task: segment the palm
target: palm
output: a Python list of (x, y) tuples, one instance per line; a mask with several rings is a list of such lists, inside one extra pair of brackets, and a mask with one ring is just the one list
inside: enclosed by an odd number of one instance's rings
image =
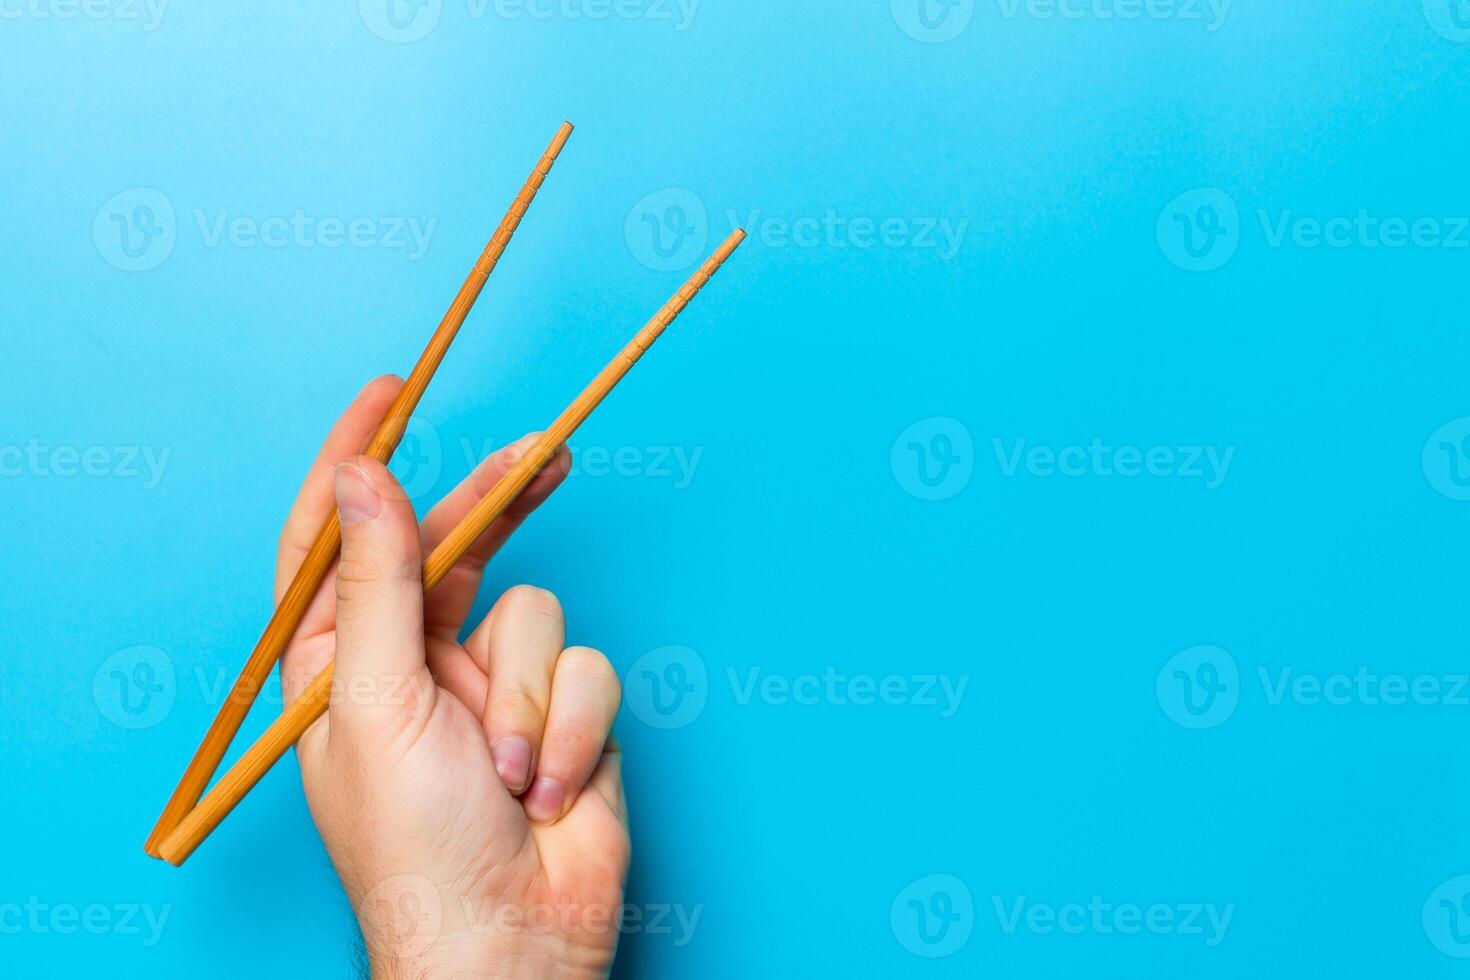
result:
[[(567, 469), (564, 457), (540, 474), (512, 510), (506, 512), (412, 615), (420, 626), (396, 640), (410, 673), (378, 689), (367, 726), (356, 709), (341, 711), (338, 699), (351, 698), (339, 664), (331, 709), (297, 743), (301, 769), (311, 811), (359, 914), (406, 880), (413, 883), (413, 901), (390, 900), (408, 910), (432, 909), (431, 932), (551, 935), (559, 957), (571, 955), (577, 965), (600, 970), (610, 963), (629, 852), (618, 755), (602, 747), (617, 701), (617, 678), (602, 656), (585, 648), (565, 649), (560, 607), (548, 593), (522, 588), (509, 591), (462, 643), (459, 638), (479, 587), (483, 565), (524, 517), (559, 484)], [(328, 585), (316, 597), (282, 662), (283, 686), (290, 699), (353, 638), (338, 633), (337, 593)], [(513, 461), (515, 454), (493, 456), (428, 514), (421, 528), (420, 554), (432, 548)], [(314, 470), (283, 533), (278, 566), (278, 593), (294, 573), (309, 539), (303, 531), (331, 504), (329, 488), (314, 488)], [(351, 444), (374, 413), (371, 385), (330, 436), (322, 456), (344, 456), (332, 443)], [(501, 750), (509, 735), (532, 744), (524, 779), (508, 778)], [(563, 789), (547, 802), (543, 781)]]

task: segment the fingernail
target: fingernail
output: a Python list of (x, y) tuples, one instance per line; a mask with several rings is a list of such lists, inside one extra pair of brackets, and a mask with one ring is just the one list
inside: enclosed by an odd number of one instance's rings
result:
[(508, 462), (513, 463), (518, 462), (534, 444), (539, 434), (533, 433), (524, 436), (506, 447), (503, 451)]
[(334, 486), (341, 522), (345, 527), (376, 517), (381, 508), (381, 500), (375, 488), (360, 468), (350, 462), (336, 466)]
[(517, 735), (498, 738), (492, 746), (492, 756), (496, 770), (506, 788), (513, 794), (518, 794), (525, 788), (530, 776), (531, 758), (531, 747), (526, 739)]
[(536, 779), (530, 790), (524, 798), (525, 809), (528, 817), (534, 822), (550, 822), (560, 817), (565, 795), (565, 789), (559, 781), (549, 778), (541, 777)]

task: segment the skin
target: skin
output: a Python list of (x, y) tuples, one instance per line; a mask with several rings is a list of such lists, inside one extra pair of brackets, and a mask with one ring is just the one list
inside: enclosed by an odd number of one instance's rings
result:
[(390, 376), (369, 383), (332, 429), (300, 492), (280, 539), (276, 579), (278, 599), (302, 561), (316, 529), (336, 506), (343, 524), (342, 554), (331, 580), (315, 599), (282, 662), (284, 691), (293, 698), (334, 655), (337, 665), (330, 708), (296, 746), (309, 808), (359, 919), (373, 978), (602, 977), (611, 966), (630, 848), (618, 750), (609, 733), (620, 699), (620, 680), (605, 656), (587, 647), (566, 647), (562, 608), (551, 593), (522, 585), (506, 592), (462, 644), (459, 640), (488, 560), (527, 515), (560, 485), (571, 462), (566, 447), (430, 595), (423, 596), (419, 569), (425, 556), (530, 445), (531, 435), (489, 457), (420, 523), (396, 480), (380, 463), (358, 455), (403, 382)]

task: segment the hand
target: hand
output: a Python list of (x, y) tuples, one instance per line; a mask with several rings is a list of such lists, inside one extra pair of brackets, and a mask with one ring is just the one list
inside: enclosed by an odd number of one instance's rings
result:
[(277, 569), (277, 598), (295, 573), (319, 524), (336, 504), (343, 524), (342, 555), (334, 574), (336, 588), (317, 595), (283, 660), (283, 689), (293, 699), (334, 655), (336, 666), (330, 709), (299, 740), (297, 750), (309, 808), (360, 920), (373, 977), (590, 977), (606, 975), (614, 952), (629, 850), (619, 754), (609, 735), (621, 694), (617, 674), (602, 653), (583, 647), (564, 648), (564, 618), (554, 595), (522, 586), (506, 592), (462, 645), (457, 638), (473, 604), (485, 564), (521, 521), (561, 483), (570, 461), (565, 447), (431, 594), (422, 595), (421, 560), (530, 445), (531, 435), (493, 455), (431, 511), (420, 530), (410, 503), (386, 467), (357, 456), (402, 383), (391, 376), (370, 383), (330, 433), (282, 532)]

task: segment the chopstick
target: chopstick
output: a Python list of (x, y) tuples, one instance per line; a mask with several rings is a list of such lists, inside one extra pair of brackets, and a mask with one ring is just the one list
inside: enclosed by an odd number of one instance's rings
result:
[[(574, 400), (511, 469), (487, 493), (422, 564), (423, 589), (430, 592), (447, 574), (469, 547), (512, 502), (684, 308), (745, 238), (744, 230), (737, 229)], [(329, 663), (271, 726), (162, 842), (160, 855), (172, 865), (181, 865), (310, 725), (328, 709), (335, 663)]]
[[(200, 798), (283, 651), (298, 628), (308, 606), (317, 593), (339, 551), (341, 540), (339, 518), (335, 508), (319, 533), (147, 839), (144, 850), (152, 857), (161, 857), (159, 847)], [(420, 399), (574, 127), (564, 122), (535, 166), (460, 289), (363, 454), (385, 463), (393, 454)]]

